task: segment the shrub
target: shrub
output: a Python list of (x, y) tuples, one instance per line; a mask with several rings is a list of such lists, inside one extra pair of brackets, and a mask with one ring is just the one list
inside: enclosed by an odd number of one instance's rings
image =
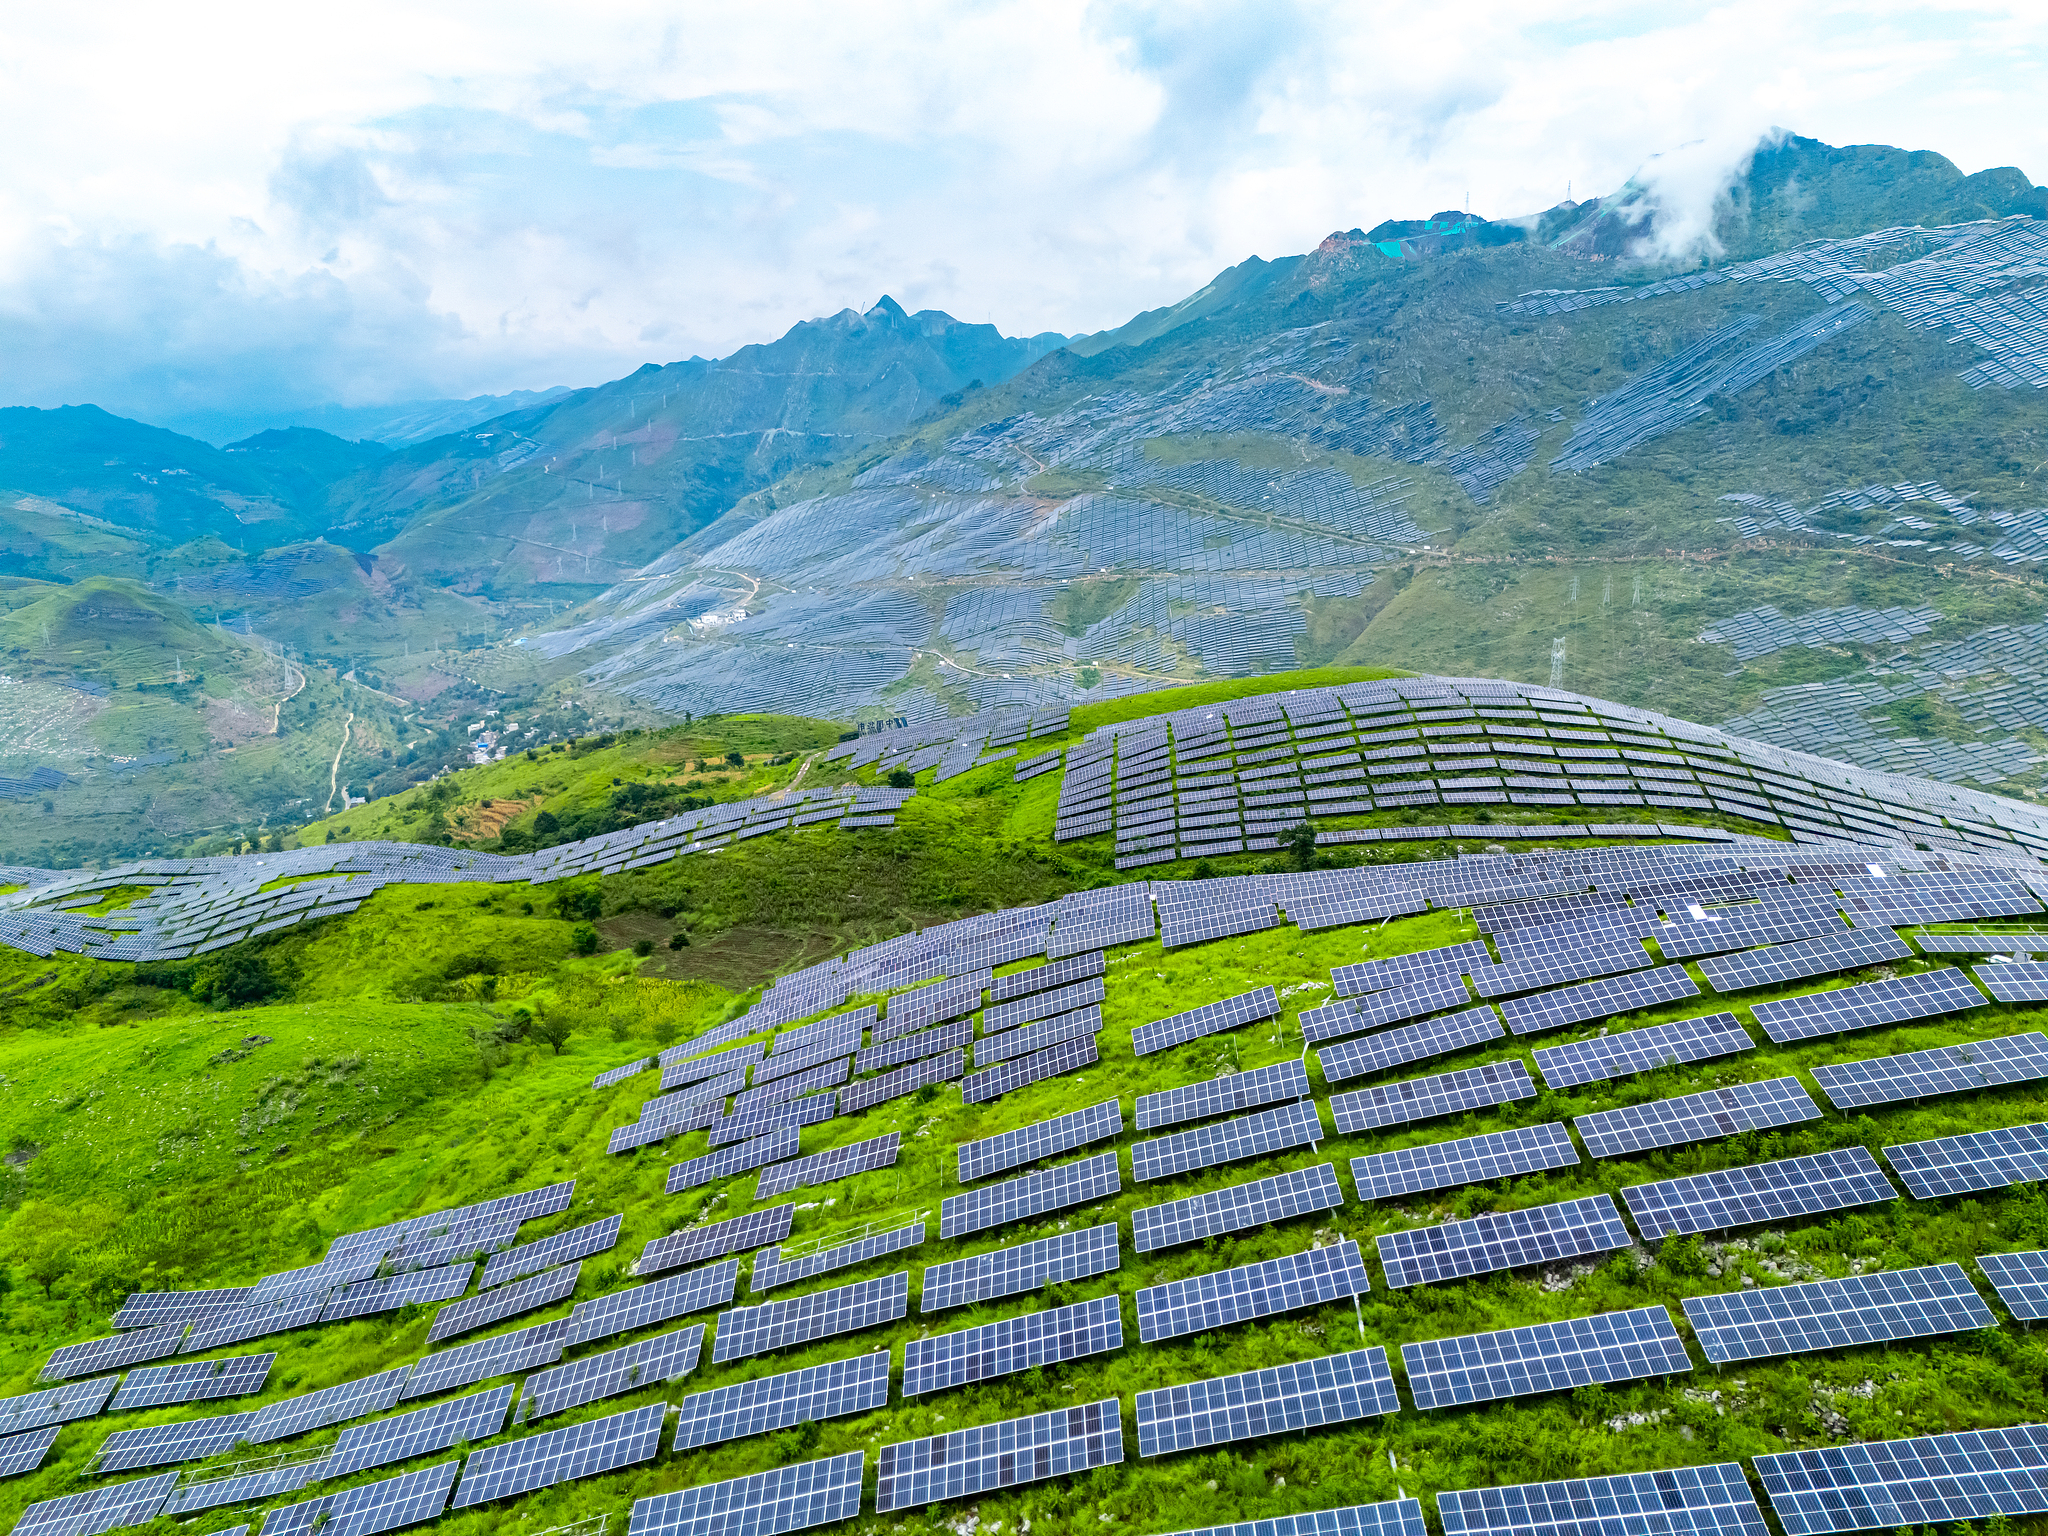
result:
[[(528, 1030), (532, 1037), (549, 1045), (555, 1054), (560, 1055), (573, 1030), (567, 1016), (558, 1013), (544, 1013), (533, 1019)], [(592, 930), (593, 948), (596, 933)]]
[(593, 925), (588, 922), (579, 922), (572, 928), (570, 941), (572, 952), (578, 955), (587, 956), (595, 953), (599, 944), (599, 935)]
[(913, 787), (915, 783), (915, 777), (913, 773), (905, 769), (899, 768), (891, 771), (887, 778), (887, 782), (890, 787), (900, 789), (908, 789)]
[(646, 938), (642, 938), (635, 941), (632, 947), (634, 954), (638, 957), (644, 958), (652, 954), (654, 947), (653, 940)]

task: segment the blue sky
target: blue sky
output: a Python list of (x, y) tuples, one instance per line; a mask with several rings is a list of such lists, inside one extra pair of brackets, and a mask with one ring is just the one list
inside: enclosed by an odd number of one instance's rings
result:
[(1968, 170), (2011, 163), (2048, 180), (2048, 6), (1510, 3), (1058, 4), (455, 6), (364, 0), (346, 10), (111, 4), (14, 8), (0, 23), (0, 404), (94, 403), (151, 420), (589, 383), (692, 354), (716, 355), (882, 293), (1019, 333), (1094, 331), (1191, 292), (1226, 264), (1307, 249), (1330, 231), (1470, 203), (1495, 218), (1614, 188), (1653, 156), (1672, 202), (1701, 201), (1765, 129), (1939, 150)]

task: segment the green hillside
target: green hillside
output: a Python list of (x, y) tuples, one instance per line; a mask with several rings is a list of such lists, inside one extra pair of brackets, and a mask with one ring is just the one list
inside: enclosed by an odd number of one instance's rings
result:
[[(895, 1166), (797, 1192), (792, 1247), (928, 1219), (925, 1243), (770, 1294), (795, 1294), (910, 1269), (914, 1299), (905, 1319), (726, 1365), (705, 1359), (685, 1381), (642, 1385), (540, 1422), (540, 1430), (889, 1347), (1101, 1295), (1119, 1299), (1123, 1348), (723, 1443), (438, 1518), (434, 1531), (539, 1531), (603, 1514), (618, 1531), (636, 1497), (967, 1426), (1118, 1397), (1127, 1436), (1122, 1464), (839, 1526), (847, 1532), (1174, 1531), (1366, 1502), (1502, 1483), (1706, 1464), (1781, 1450), (2038, 1421), (2048, 1412), (2048, 1347), (1996, 1305), (1997, 1328), (1754, 1361), (1676, 1376), (1431, 1412), (1416, 1410), (1145, 1459), (1131, 1430), (1135, 1392), (1365, 1347), (1403, 1343), (1636, 1307), (1818, 1278), (1958, 1261), (1986, 1296), (1978, 1255), (2048, 1245), (2048, 1207), (2037, 1184), (1941, 1202), (1909, 1199), (1479, 1279), (1389, 1290), (1375, 1260), (1369, 1295), (1147, 1345), (1134, 1327), (1138, 1289), (1290, 1252), (1458, 1218), (1616, 1190), (1647, 1179), (2044, 1119), (2048, 1093), (2032, 1081), (1376, 1203), (1352, 1199), (1348, 1158), (1786, 1075), (1814, 1093), (1814, 1065), (2042, 1028), (2042, 1009), (1988, 1004), (1964, 1015), (1727, 1057), (1382, 1131), (1330, 1136), (1314, 1150), (1233, 1162), (957, 1241), (936, 1236), (960, 1145), (1082, 1106), (1300, 1059), (1320, 1100), (1328, 1090), (1299, 1014), (1330, 999), (1332, 967), (1473, 938), (1458, 910), (1305, 934), (1290, 926), (1165, 952), (1154, 939), (1109, 951), (1100, 1064), (972, 1107), (948, 1084), (804, 1130), (805, 1152), (900, 1132)], [(352, 913), (189, 962), (139, 968), (0, 950), (0, 1191), (0, 1395), (28, 1392), (53, 1347), (97, 1336), (130, 1291), (235, 1286), (318, 1258), (337, 1234), (574, 1177), (574, 1206), (520, 1232), (524, 1240), (623, 1213), (618, 1246), (586, 1260), (572, 1298), (499, 1325), (500, 1333), (636, 1283), (626, 1269), (650, 1239), (753, 1208), (751, 1171), (670, 1196), (667, 1166), (704, 1150), (701, 1132), (614, 1157), (605, 1140), (659, 1090), (651, 1072), (593, 1092), (592, 1076), (696, 1037), (738, 1014), (778, 970), (911, 927), (1117, 880), (1096, 851), (1044, 843), (1057, 774), (1016, 787), (1003, 764), (920, 789), (892, 831), (781, 833), (646, 871), (548, 886), (390, 886)], [(1317, 1160), (1335, 1164), (1348, 1196), (1339, 1210), (1138, 1256), (1110, 1274), (931, 1315), (915, 1307), (923, 1267), (1068, 1230)], [(0, 1516), (107, 1480), (84, 1470), (107, 1431), (244, 1410), (408, 1363), (425, 1356), (432, 1309), (415, 1307), (221, 1350), (278, 1352), (263, 1392), (243, 1399), (105, 1414), (65, 1426), (41, 1469), (0, 1484)], [(653, 733), (455, 775), (463, 798), (524, 772), (558, 774), (564, 797), (659, 773), (721, 742), (807, 749), (803, 721), (733, 720), (688, 737)], [(1263, 985), (1282, 997), (1280, 1017), (1139, 1058), (1130, 1045), (1137, 1024)], [(1396, 1076), (1531, 1059), (1530, 1048), (1699, 1013), (1698, 999), (1539, 1036), (1504, 1038)], [(198, 1518), (215, 1530), (294, 1501), (449, 1458), (443, 1452)], [(1075, 732), (1201, 698), (1178, 691), (1075, 711)], [(1725, 1000), (1755, 1039), (1758, 1002), (1835, 983), (1802, 982)], [(329, 1442), (327, 1430), (213, 1457), (213, 1465)], [(402, 802), (354, 810), (349, 824), (384, 836)], [(690, 943), (638, 957), (625, 943), (681, 929)], [(594, 907), (605, 946), (578, 957), (577, 926)], [(796, 765), (749, 765), (730, 788), (756, 787)], [(2012, 1535), (2044, 1528), (2033, 1516), (1982, 1529)]]

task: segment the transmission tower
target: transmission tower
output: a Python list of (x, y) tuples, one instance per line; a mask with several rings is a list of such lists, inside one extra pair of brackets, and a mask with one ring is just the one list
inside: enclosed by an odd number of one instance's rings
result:
[(1562, 684), (1566, 652), (1566, 637), (1560, 636), (1553, 640), (1551, 655), (1550, 686), (1559, 688)]

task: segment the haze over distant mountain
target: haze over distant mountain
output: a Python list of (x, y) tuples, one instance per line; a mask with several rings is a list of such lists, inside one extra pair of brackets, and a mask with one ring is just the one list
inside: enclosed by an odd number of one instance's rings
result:
[(509, 412), (544, 405), (571, 392), (564, 386), (537, 391), (522, 391), (460, 399), (425, 399), (352, 407), (333, 403), (283, 412), (197, 412), (165, 419), (157, 424), (222, 446), (259, 433), (298, 427), (314, 429), (346, 439), (400, 446), (463, 430)]

